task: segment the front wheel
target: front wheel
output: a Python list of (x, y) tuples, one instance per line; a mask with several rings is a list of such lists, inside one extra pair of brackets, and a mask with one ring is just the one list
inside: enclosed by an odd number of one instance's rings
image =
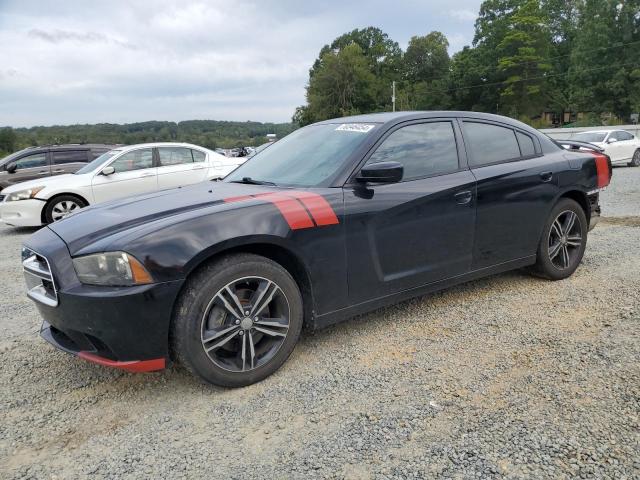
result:
[(631, 162), (629, 162), (628, 166), (637, 167), (639, 167), (640, 165), (640, 149), (639, 149), (635, 151)]
[(274, 373), (287, 359), (292, 352), (299, 338), (303, 322), (303, 305), (299, 288), (289, 273), (278, 264), (267, 258), (251, 254), (238, 254), (229, 256), (206, 266), (190, 278), (178, 302), (172, 323), (171, 342), (175, 359), (192, 373), (215, 385), (226, 387), (241, 387), (257, 382)]
[(541, 237), (537, 252), (537, 260), (534, 268), (534, 272), (548, 279), (557, 280), (566, 278), (574, 273), (582, 259), (586, 246), (588, 227), (585, 213), (579, 204), (573, 200), (565, 198), (559, 201), (550, 214)]
[(47, 224), (60, 220), (86, 206), (87, 206), (86, 202), (78, 196), (70, 194), (65, 194), (53, 198), (46, 204), (45, 209), (44, 216)]

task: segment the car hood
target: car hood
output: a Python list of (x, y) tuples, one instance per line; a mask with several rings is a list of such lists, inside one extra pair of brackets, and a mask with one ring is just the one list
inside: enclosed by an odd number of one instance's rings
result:
[(192, 186), (173, 189), (136, 196), (88, 207), (62, 220), (48, 226), (68, 245), (71, 255), (80, 254), (82, 249), (120, 232), (129, 231), (134, 228), (174, 216), (188, 214), (196, 210), (204, 210), (209, 213), (237, 208), (247, 203), (230, 201), (247, 195), (256, 195), (279, 190), (275, 187), (218, 182), (204, 182)]
[(77, 176), (72, 174), (66, 174), (26, 181), (9, 186), (3, 189), (3, 194), (11, 193), (35, 187), (43, 187), (47, 188), (54, 187), (58, 185), (67, 185), (72, 178)]

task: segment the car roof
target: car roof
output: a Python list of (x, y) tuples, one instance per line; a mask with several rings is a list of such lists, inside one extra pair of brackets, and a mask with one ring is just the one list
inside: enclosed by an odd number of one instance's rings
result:
[(468, 111), (401, 111), (399, 112), (385, 112), (359, 115), (336, 118), (318, 122), (316, 124), (347, 123), (347, 122), (358, 123), (396, 124), (405, 121), (433, 118), (452, 118), (461, 117), (492, 121), (510, 125), (530, 132), (539, 133), (537, 130), (519, 121), (509, 117), (487, 113)]
[(164, 147), (162, 146), (171, 147), (177, 147), (196, 148), (204, 150), (210, 150), (205, 147), (193, 144), (181, 142), (152, 142), (150, 143), (144, 143), (131, 145), (127, 145), (117, 146), (116, 148), (123, 151), (133, 149), (143, 148)]

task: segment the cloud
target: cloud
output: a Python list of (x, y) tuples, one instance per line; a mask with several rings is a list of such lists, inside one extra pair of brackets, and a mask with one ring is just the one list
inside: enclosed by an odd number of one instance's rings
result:
[(474, 22), (477, 17), (477, 12), (467, 9), (457, 9), (455, 10), (451, 10), (448, 12), (449, 16), (462, 22)]
[[(141, 121), (155, 119), (176, 121), (200, 118), (235, 120), (288, 121), (297, 106), (303, 104), (308, 71), (322, 46), (344, 32), (373, 25), (381, 28), (403, 46), (412, 35), (423, 35), (432, 30), (442, 30), (450, 36), (453, 51), (471, 40), (474, 24), (456, 21), (446, 13), (449, 1), (411, 2), (399, 6), (376, 0), (343, 3), (336, 0), (322, 0), (314, 3), (289, 0), (112, 0), (108, 2), (87, 2), (83, 0), (58, 0), (54, 2), (31, 0), (1, 0), (0, 17), (0, 125), (28, 126), (38, 124), (52, 124)], [(460, 8), (471, 10), (479, 6), (480, 0), (460, 0)]]
[(130, 43), (113, 38), (101, 33), (93, 32), (77, 32), (55, 29), (57, 30), (47, 31), (39, 29), (32, 29), (27, 33), (30, 37), (43, 40), (47, 42), (55, 44), (66, 41), (71, 41), (81, 43), (112, 43), (127, 48), (136, 49), (136, 46)]

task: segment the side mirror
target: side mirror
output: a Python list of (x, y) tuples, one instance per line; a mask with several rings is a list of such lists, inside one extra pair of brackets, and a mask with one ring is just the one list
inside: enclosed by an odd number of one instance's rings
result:
[(609, 138), (606, 143), (610, 144), (613, 143), (617, 142), (618, 140), (615, 138)]
[(13, 161), (11, 162), (9, 162), (6, 167), (6, 171), (11, 174), (15, 173), (17, 169), (17, 163)]
[(101, 174), (108, 176), (114, 173), (115, 173), (115, 168), (111, 166), (107, 166), (101, 170)]
[(356, 179), (361, 182), (382, 183), (394, 183), (398, 182), (402, 179), (404, 167), (401, 163), (393, 161), (369, 164), (363, 167)]

